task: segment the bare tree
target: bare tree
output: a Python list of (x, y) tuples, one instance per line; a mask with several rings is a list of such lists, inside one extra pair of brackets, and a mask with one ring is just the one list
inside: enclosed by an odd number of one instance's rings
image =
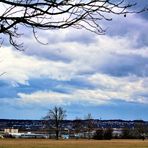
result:
[(88, 133), (88, 139), (90, 139), (92, 137), (91, 134), (94, 129), (95, 129), (95, 125), (94, 120), (90, 112), (86, 117), (86, 126), (85, 124), (86, 128), (86, 129)]
[(83, 125), (84, 127), (82, 119), (76, 117), (76, 118), (73, 122), (73, 126), (72, 126), (74, 130), (75, 136), (76, 139), (80, 138), (80, 135), (79, 135), (83, 130), (84, 129)]
[[(62, 122), (66, 116), (66, 111), (61, 107), (57, 107), (56, 105), (53, 109), (49, 109), (48, 113), (47, 114), (44, 118), (47, 122), (48, 121), (47, 123), (48, 125), (49, 126), (53, 129), (55, 130), (56, 138), (58, 141), (59, 137), (59, 132), (61, 131), (62, 123)], [(49, 125), (48, 123), (49, 122)]]
[[(135, 11), (131, 11), (127, 8), (133, 7), (137, 3), (126, 3), (125, 0), (114, 1), (112, 0), (0, 0), (0, 29), (1, 39), (2, 43), (6, 37), (9, 41), (15, 48), (19, 49), (23, 46), (15, 40), (21, 35), (22, 26), (26, 28), (31, 28), (35, 38), (38, 40), (37, 33), (37, 29), (45, 30), (58, 29), (64, 29), (69, 27), (82, 28), (89, 30), (98, 34), (104, 34), (105, 30), (101, 27), (100, 22), (101, 20), (112, 21), (112, 15), (121, 15), (125, 16), (129, 13), (136, 13)], [(147, 10), (146, 7), (138, 12), (141, 12)]]
[(144, 140), (146, 135), (148, 134), (148, 125), (143, 121), (138, 121), (140, 122), (136, 122), (134, 128), (134, 133), (135, 131), (134, 135), (135, 134), (137, 138), (140, 138)]

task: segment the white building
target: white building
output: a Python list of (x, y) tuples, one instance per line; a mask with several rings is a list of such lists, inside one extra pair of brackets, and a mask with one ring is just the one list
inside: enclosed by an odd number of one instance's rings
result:
[(18, 133), (18, 129), (8, 128), (9, 129), (4, 129), (4, 133), (8, 133), (6, 134), (13, 133)]

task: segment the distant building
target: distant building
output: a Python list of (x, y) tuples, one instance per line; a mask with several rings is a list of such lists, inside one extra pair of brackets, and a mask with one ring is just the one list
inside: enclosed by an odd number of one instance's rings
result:
[(6, 128), (8, 129), (4, 129), (4, 133), (18, 133), (18, 129), (10, 128)]
[(123, 129), (121, 128), (113, 128), (112, 136), (116, 138), (122, 137), (123, 133)]

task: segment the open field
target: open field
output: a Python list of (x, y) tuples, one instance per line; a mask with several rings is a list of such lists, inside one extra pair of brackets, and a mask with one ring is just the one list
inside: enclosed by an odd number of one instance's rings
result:
[(55, 141), (57, 140), (39, 139), (0, 139), (0, 148), (148, 148), (148, 140), (143, 141), (141, 140), (112, 140), (106, 141), (88, 140), (63, 140)]

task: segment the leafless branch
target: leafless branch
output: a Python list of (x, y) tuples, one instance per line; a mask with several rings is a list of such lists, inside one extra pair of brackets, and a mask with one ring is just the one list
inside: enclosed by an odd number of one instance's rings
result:
[(36, 33), (35, 29), (47, 30), (54, 29), (64, 29), (70, 27), (80, 28), (84, 28), (92, 32), (99, 34), (104, 34), (105, 32), (103, 28), (101, 27), (100, 22), (101, 20), (112, 21), (112, 14), (118, 15), (122, 15), (126, 16), (126, 14), (131, 13), (140, 13), (148, 10), (145, 8), (139, 11), (131, 11), (128, 9), (136, 5), (136, 3), (130, 4), (125, 4), (125, 0), (121, 0), (118, 2), (114, 2), (110, 0), (12, 0), (0, 0), (0, 7), (3, 7), (2, 11), (0, 11), (0, 34), (3, 34), (9, 37), (9, 41), (11, 45), (13, 45), (17, 49), (21, 49), (23, 44), (19, 44), (15, 41), (21, 35), (20, 31), (19, 26), (22, 26), (26, 28), (30, 27), (36, 40), (39, 41)]

